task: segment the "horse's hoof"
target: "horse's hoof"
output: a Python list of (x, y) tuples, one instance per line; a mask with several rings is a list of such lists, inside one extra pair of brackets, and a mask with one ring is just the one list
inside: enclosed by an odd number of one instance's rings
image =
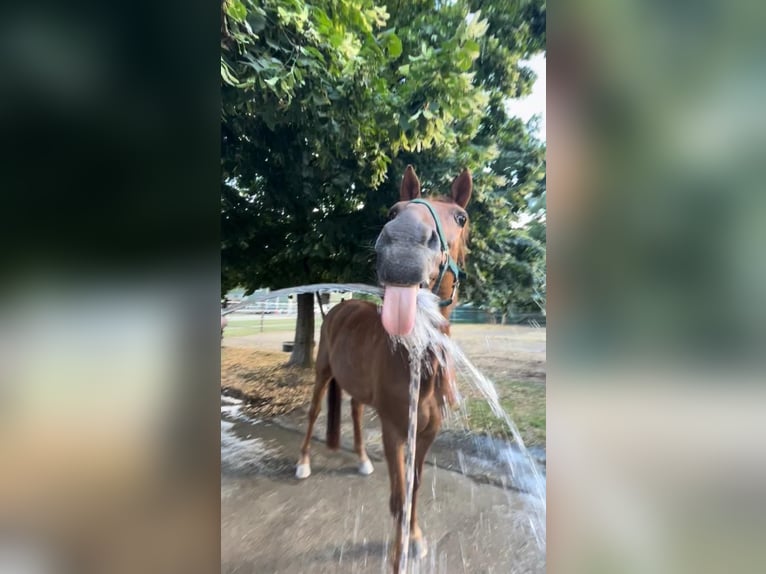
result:
[(369, 459), (359, 462), (358, 470), (359, 474), (364, 475), (362, 476), (367, 476), (373, 473), (374, 468)]
[(426, 542), (424, 538), (419, 538), (421, 539), (412, 540), (411, 545), (412, 546), (411, 555), (416, 559), (422, 559), (427, 556), (428, 550)]
[(311, 474), (311, 468), (309, 462), (304, 464), (298, 464), (296, 468), (296, 473), (295, 475), (297, 479), (303, 479), (308, 478)]

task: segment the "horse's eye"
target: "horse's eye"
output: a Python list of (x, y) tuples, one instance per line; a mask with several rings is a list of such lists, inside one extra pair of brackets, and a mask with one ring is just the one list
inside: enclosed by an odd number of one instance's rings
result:
[(388, 214), (388, 221), (390, 221), (394, 219), (398, 214), (398, 210), (396, 209), (391, 209)]
[(467, 221), (467, 217), (464, 214), (460, 213), (455, 215), (455, 219), (458, 224), (460, 227), (464, 227)]

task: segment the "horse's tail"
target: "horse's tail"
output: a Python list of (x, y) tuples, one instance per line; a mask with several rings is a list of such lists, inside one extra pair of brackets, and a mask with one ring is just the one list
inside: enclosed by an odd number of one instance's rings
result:
[(339, 447), (340, 437), (340, 424), (341, 402), (341, 389), (334, 378), (330, 381), (327, 393), (328, 414), (327, 417), (327, 428), (326, 443), (328, 448), (334, 450)]

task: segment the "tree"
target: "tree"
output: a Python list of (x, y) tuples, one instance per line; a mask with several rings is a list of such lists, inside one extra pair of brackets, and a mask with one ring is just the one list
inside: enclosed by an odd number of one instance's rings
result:
[[(467, 297), (489, 311), (507, 316), (517, 312), (544, 312), (546, 300), (545, 175), (545, 146), (531, 135), (529, 128), (516, 119), (508, 119), (504, 130), (499, 131), (501, 154), (491, 163), (492, 172), (505, 179), (506, 184), (493, 186), (472, 211), (472, 255), (468, 263)], [(517, 224), (524, 219), (528, 220), (522, 227)]]
[[(400, 52), (394, 33), (372, 34), (386, 19), (385, 10), (367, 1), (313, 2), (261, 2), (227, 0), (224, 4), (224, 29), (222, 37), (223, 118), (222, 125), (222, 236), (223, 290), (241, 284), (251, 291), (263, 285), (278, 287), (328, 280), (344, 280), (359, 263), (359, 251), (353, 247), (352, 223), (364, 226), (359, 199), (353, 192), (355, 181), (374, 181), (381, 176), (381, 152), (375, 138), (376, 127), (372, 111), (381, 94), (374, 75), (386, 59)], [(296, 342), (290, 362), (306, 366), (311, 364), (313, 344), (313, 296), (299, 294)]]
[[(443, 188), (462, 167), (472, 168), (477, 175), (478, 232), (493, 232), (492, 219), (492, 195), (498, 188), (518, 206), (520, 193), (502, 172), (504, 152), (497, 144), (518, 137), (518, 127), (504, 116), (503, 99), (525, 93), (534, 79), (518, 60), (544, 45), (544, 4), (540, 2), (390, 2), (378, 5), (369, 0), (281, 1), (225, 0), (222, 36), (222, 286), (224, 290), (239, 284), (251, 291), (261, 286), (282, 287), (321, 281), (375, 281), (372, 244), (396, 191), (405, 163), (416, 163), (422, 182), (433, 189)], [(313, 330), (308, 328), (314, 299), (299, 296), (299, 317), (292, 363), (310, 365)]]

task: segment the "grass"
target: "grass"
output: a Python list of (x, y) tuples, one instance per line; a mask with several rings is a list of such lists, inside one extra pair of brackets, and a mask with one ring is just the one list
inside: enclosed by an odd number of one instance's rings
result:
[[(546, 434), (546, 398), (545, 385), (539, 382), (531, 381), (495, 381), (502, 408), (508, 413), (519, 429), (526, 445), (545, 446)], [(495, 435), (505, 436), (510, 434), (504, 421), (494, 416), (486, 400), (476, 397), (468, 397), (466, 401), (466, 410), (469, 428), (474, 431)]]
[[(296, 318), (286, 318), (282, 319), (264, 319), (263, 323), (258, 319), (236, 320), (230, 320), (224, 331), (224, 337), (238, 337), (258, 334), (264, 332), (276, 332), (283, 331), (293, 333), (295, 329), (296, 322)], [(321, 325), (321, 318), (315, 319), (315, 326)]]

